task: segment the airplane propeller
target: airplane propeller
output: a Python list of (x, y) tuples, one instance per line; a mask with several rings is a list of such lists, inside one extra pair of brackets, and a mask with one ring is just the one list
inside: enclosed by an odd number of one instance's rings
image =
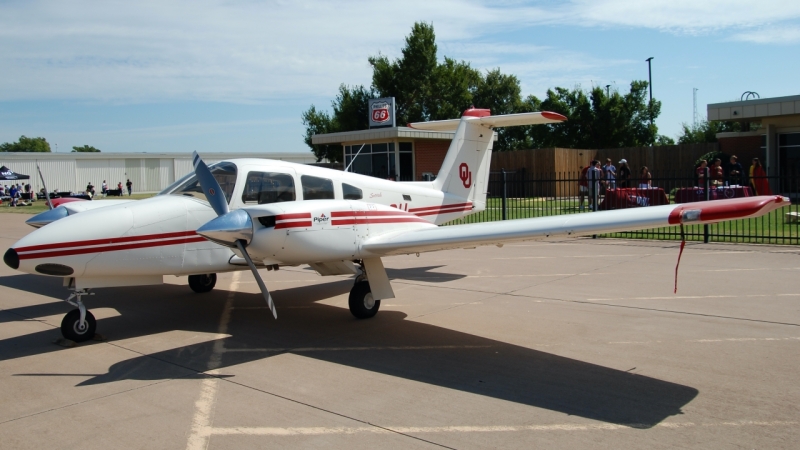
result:
[[(252, 220), (246, 212), (242, 210), (230, 212), (222, 189), (208, 167), (196, 152), (193, 152), (193, 168), (206, 198), (218, 216), (217, 218), (199, 228), (197, 232), (207, 238), (222, 245), (231, 246), (230, 237), (235, 236), (233, 244), (237, 247), (246, 261), (275, 319), (277, 319), (277, 313), (273, 300), (256, 267), (247, 251), (246, 246), (252, 237)], [(223, 234), (229, 239), (214, 239), (217, 233)]]

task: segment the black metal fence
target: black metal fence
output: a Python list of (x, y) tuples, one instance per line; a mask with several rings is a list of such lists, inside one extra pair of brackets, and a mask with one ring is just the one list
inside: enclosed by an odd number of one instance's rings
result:
[[(756, 194), (754, 187), (746, 177), (740, 180), (727, 180), (718, 185), (699, 179), (693, 172), (669, 173), (651, 172), (650, 188), (623, 195), (620, 189), (609, 190), (612, 185), (602, 181), (593, 185), (588, 181), (585, 189), (580, 188), (580, 173), (538, 174), (500, 171), (490, 173), (486, 211), (447, 223), (456, 224), (540, 217), (567, 214), (590, 213), (594, 211), (632, 207), (644, 207), (661, 204), (732, 198)], [(758, 218), (737, 220), (710, 225), (684, 225), (685, 239), (695, 241), (782, 244), (800, 244), (800, 209), (797, 204), (800, 199), (800, 173), (777, 177), (764, 177), (754, 184), (764, 191), (768, 185), (771, 193), (788, 196), (793, 204)], [(601, 235), (597, 237), (612, 237), (679, 240), (681, 235), (679, 226)], [(642, 179), (634, 173), (628, 187), (637, 189)]]

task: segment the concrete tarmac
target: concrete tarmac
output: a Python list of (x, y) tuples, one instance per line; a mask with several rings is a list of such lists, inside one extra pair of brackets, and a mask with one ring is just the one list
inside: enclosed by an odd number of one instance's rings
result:
[[(249, 271), (222, 274), (213, 293), (194, 294), (184, 278), (166, 277), (163, 286), (97, 289), (87, 301), (106, 340), (65, 348), (55, 344), (63, 315), (70, 310), (60, 279), (27, 275), (0, 266), (0, 448), (152, 449), (331, 448), (796, 448), (800, 439), (800, 249), (794, 247), (689, 243), (684, 251), (677, 294), (671, 293), (679, 244), (672, 242), (575, 239), (385, 258), (397, 298), (384, 301), (375, 319), (354, 320), (346, 305), (352, 278), (321, 277), (304, 266), (261, 272), (277, 304), (278, 320), (273, 320)], [(4, 213), (1, 251), (32, 230), (22, 222), (29, 216)]]

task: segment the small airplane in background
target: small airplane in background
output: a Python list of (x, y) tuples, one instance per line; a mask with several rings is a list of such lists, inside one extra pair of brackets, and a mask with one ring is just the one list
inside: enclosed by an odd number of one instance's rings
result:
[(455, 135), (436, 180), (428, 182), (396, 182), (335, 170), (265, 159), (234, 159), (207, 166), (195, 152), (193, 160), (194, 171), (152, 198), (101, 207), (62, 206), (30, 218), (29, 224), (40, 227), (9, 248), (3, 257), (6, 265), (23, 272), (62, 278), (72, 293), (65, 301), (77, 308), (65, 315), (60, 328), (65, 338), (78, 342), (93, 338), (97, 322), (81, 300), (92, 288), (162, 284), (164, 275), (188, 276), (190, 289), (204, 293), (214, 289), (217, 273), (250, 268), (271, 311), (277, 319), (275, 304), (257, 269), (306, 264), (323, 276), (350, 274), (356, 277), (349, 296), (349, 309), (357, 319), (374, 317), (382, 300), (395, 297), (381, 259), (387, 256), (554, 238), (757, 217), (790, 203), (782, 196), (765, 196), (516, 220), (441, 227), (437, 225), (484, 210), (495, 127), (559, 123), (567, 118), (552, 111), (492, 116), (489, 110), (472, 108), (459, 119), (409, 124), (423, 130), (455, 130)]

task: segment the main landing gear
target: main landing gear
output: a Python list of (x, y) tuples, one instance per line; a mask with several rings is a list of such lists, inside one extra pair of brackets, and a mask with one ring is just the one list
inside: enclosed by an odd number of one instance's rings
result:
[(375, 316), (379, 310), (381, 301), (374, 298), (362, 263), (361, 272), (356, 278), (354, 285), (349, 294), (349, 308), (351, 313), (358, 319), (366, 319)]
[(65, 301), (77, 308), (66, 314), (61, 323), (61, 331), (64, 338), (76, 342), (83, 342), (94, 338), (96, 327), (96, 320), (91, 312), (87, 311), (82, 301), (81, 297), (85, 295), (92, 295), (85, 289), (76, 289)]
[(215, 286), (217, 280), (217, 276), (214, 272), (210, 274), (192, 275), (188, 276), (188, 282), (190, 287), (194, 292), (199, 293), (206, 293), (211, 291)]

